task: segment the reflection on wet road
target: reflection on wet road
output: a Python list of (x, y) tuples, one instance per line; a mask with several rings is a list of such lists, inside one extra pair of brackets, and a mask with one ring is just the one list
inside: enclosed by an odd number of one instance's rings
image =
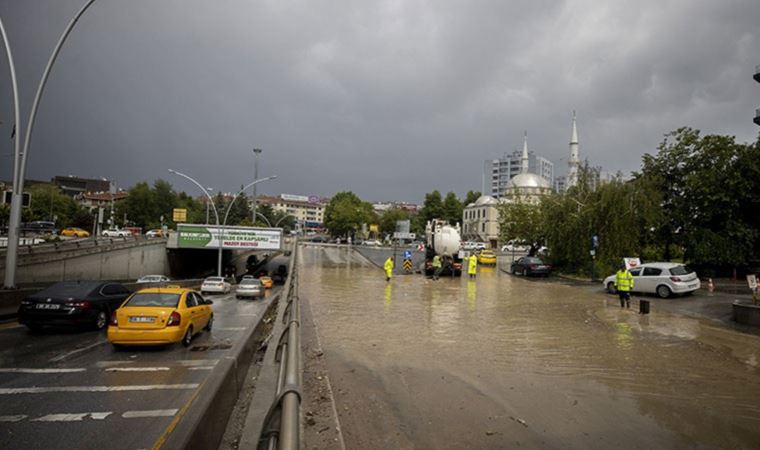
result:
[(645, 316), (619, 308), (614, 297), (559, 283), (515, 277), (491, 268), (481, 268), (477, 278), (431, 280), (419, 275), (397, 276), (387, 284), (381, 270), (341, 248), (304, 248), (300, 292), (311, 308), (328, 364), (348, 448), (484, 448), (535, 447), (606, 448), (696, 447), (751, 448), (760, 444), (760, 382), (758, 375), (759, 338), (723, 328), (716, 324), (664, 313)]

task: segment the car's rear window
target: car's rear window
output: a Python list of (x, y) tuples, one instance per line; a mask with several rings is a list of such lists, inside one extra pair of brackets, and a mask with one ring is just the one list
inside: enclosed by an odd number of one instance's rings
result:
[(210, 277), (206, 279), (205, 282), (222, 282), (223, 280), (223, 278), (219, 277)]
[(538, 258), (532, 257), (526, 257), (524, 261), (529, 264), (543, 264), (542, 260)]
[(135, 307), (139, 306), (150, 307), (176, 307), (179, 301), (180, 295), (175, 293), (135, 293), (124, 306), (130, 306)]
[(680, 265), (682, 266), (677, 266), (670, 269), (670, 273), (673, 275), (685, 275), (690, 274), (694, 272), (692, 269), (687, 266)]
[(77, 282), (73, 281), (71, 282), (60, 282), (41, 291), (36, 295), (54, 297), (52, 296), (71, 297), (85, 297), (89, 295), (99, 287), (102, 283), (82, 282)]
[(262, 283), (258, 280), (254, 279), (244, 279), (246, 280), (242, 280), (240, 284), (242, 286), (260, 286), (261, 284)]

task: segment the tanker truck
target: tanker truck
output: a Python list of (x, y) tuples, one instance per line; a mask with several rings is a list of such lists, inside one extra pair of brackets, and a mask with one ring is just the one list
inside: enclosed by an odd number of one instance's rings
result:
[(428, 221), (425, 229), (426, 239), (426, 251), (424, 267), (424, 273), (428, 276), (432, 276), (434, 271), (432, 267), (432, 260), (435, 255), (440, 256), (443, 264), (441, 276), (461, 276), (462, 270), (462, 261), (460, 255), (460, 247), (461, 243), (460, 230), (460, 225), (452, 226), (445, 221), (437, 219), (433, 219), (432, 221)]

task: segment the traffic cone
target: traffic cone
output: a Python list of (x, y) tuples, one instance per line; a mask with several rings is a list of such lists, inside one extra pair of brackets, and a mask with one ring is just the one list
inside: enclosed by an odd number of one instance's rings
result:
[(708, 291), (712, 293), (712, 291), (713, 293), (715, 288), (712, 278), (708, 278)]

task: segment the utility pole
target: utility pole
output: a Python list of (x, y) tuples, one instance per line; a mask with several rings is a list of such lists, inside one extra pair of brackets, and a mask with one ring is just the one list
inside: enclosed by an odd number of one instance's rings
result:
[[(252, 225), (255, 225), (256, 220), (257, 206), (256, 200), (257, 193), (257, 189), (255, 184), (253, 187), (253, 193), (252, 216)], [(262, 149), (254, 148), (253, 152), (255, 156), (254, 165), (254, 180), (258, 180), (258, 159), (259, 155), (262, 151)]]

